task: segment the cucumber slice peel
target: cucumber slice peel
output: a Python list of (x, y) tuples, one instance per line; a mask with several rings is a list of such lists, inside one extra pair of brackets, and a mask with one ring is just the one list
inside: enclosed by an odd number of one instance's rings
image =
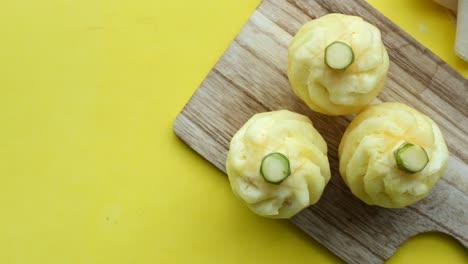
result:
[(351, 65), (354, 61), (354, 54), (353, 50), (350, 45), (340, 41), (335, 41), (328, 45), (325, 50), (325, 54), (324, 59), (325, 63), (329, 68), (337, 70), (344, 70)]
[(290, 165), (289, 159), (284, 155), (278, 152), (274, 152), (265, 156), (262, 160), (260, 168), (260, 172), (265, 181), (269, 183), (275, 184), (279, 184), (287, 178), (291, 174)]
[(425, 149), (417, 145), (411, 143), (405, 142), (394, 152), (396, 163), (398, 168), (403, 171), (411, 174), (419, 172), (423, 170), (426, 166), (429, 161), (429, 158)]

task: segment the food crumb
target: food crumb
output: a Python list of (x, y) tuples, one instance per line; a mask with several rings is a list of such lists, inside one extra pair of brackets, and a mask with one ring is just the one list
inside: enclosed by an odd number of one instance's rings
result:
[(424, 33), (428, 32), (428, 27), (424, 24), (419, 24), (419, 31)]

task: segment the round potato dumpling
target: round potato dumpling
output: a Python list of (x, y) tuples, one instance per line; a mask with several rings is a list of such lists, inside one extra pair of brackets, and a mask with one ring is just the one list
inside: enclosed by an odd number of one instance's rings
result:
[(443, 173), (447, 165), (449, 154), (444, 138), (439, 128), (431, 118), (404, 104), (398, 103), (381, 103), (367, 108), (357, 115), (345, 132), (339, 145), (339, 167), (340, 173), (346, 184), (356, 196), (369, 205), (376, 205), (389, 208), (401, 208), (412, 204), (426, 197)]
[(359, 17), (340, 14), (328, 14), (305, 24), (295, 36), (289, 46), (288, 67), (288, 77), (292, 88), (296, 95), (301, 99), (314, 111), (332, 116), (350, 114), (360, 110), (374, 100), (384, 85), (389, 65), (389, 58), (385, 47), (382, 42), (380, 31), (374, 26)]
[(327, 154), (327, 145), (308, 117), (285, 110), (267, 112), (254, 115), (232, 138), (226, 164), (228, 177), (234, 194), (244, 201), (250, 209), (259, 215), (271, 218), (290, 218), (305, 208), (317, 202), (330, 178), (330, 169)]

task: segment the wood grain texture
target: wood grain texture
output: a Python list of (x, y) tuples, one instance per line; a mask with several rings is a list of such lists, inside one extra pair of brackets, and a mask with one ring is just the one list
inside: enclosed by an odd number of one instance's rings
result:
[[(177, 118), (174, 124), (175, 133), (192, 148), (225, 173), (225, 163), (230, 140), (236, 131), (255, 113), (274, 110), (287, 109), (309, 116), (317, 129), (324, 137), (328, 144), (332, 178), (319, 203), (304, 210), (290, 220), (348, 263), (380, 263), (392, 256), (399, 246), (410, 237), (421, 232), (438, 231), (451, 235), (466, 247), (468, 246), (468, 132), (468, 81), (436, 56), (395, 25), (363, 0), (319, 0), (315, 1), (285, 0), (264, 0)], [(447, 171), (428, 197), (415, 205), (402, 209), (388, 209), (366, 205), (351, 194), (339, 175), (337, 150), (341, 137), (353, 116), (331, 117), (313, 112), (293, 94), (287, 78), (287, 48), (292, 37), (305, 22), (331, 12), (336, 12), (361, 16), (381, 30), (384, 43), (389, 53), (391, 64), (385, 87), (375, 102), (396, 101), (408, 104), (433, 118), (440, 127), (446, 139), (451, 155)]]

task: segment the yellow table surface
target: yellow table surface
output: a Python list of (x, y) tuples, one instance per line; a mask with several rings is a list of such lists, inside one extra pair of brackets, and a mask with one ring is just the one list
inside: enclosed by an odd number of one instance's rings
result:
[[(16, 0), (1, 2), (0, 12), (0, 263), (306, 263), (340, 263), (338, 258), (286, 220), (269, 220), (255, 216), (232, 195), (227, 177), (177, 139), (171, 128), (176, 116), (255, 9), (261, 0), (203, 0), (193, 1), (141, 0), (133, 1), (111, 0)], [(452, 49), (455, 31), (446, 11), (428, 0), (371, 0), (370, 3), (464, 75), (468, 77), (468, 65), (455, 57)], [(440, 234), (425, 234), (409, 239), (387, 263), (468, 263), (468, 252), (453, 239)]]

